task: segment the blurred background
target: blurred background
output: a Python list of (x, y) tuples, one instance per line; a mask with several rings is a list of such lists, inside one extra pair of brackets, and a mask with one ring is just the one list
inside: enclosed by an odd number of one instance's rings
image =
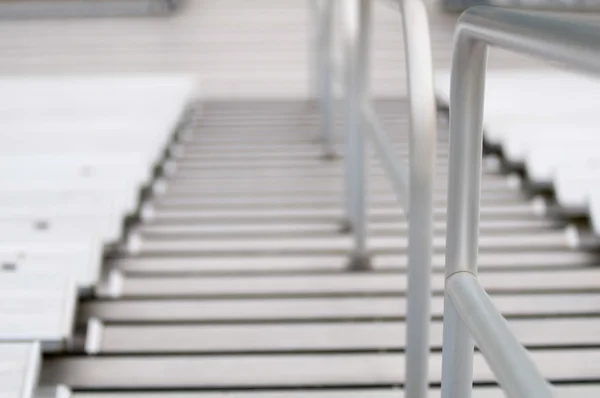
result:
[[(201, 80), (204, 95), (217, 98), (262, 96), (296, 98), (306, 96), (308, 87), (308, 35), (311, 25), (308, 3), (302, 0), (270, 1), (203, 0), (170, 2), (100, 0), (94, 1), (6, 1), (0, 4), (0, 15), (2, 19), (0, 49), (3, 61), (0, 67), (1, 74), (63, 74), (170, 72), (184, 72), (196, 74)], [(391, 97), (404, 96), (406, 92), (402, 28), (399, 12), (390, 12), (390, 5), (376, 3), (374, 11), (372, 90), (375, 95)], [(435, 68), (448, 69), (450, 64), (454, 25), (459, 11), (470, 5), (501, 2), (424, 0), (430, 12), (434, 61)], [(539, 65), (507, 52), (498, 50), (491, 52), (490, 67), (509, 68)], [(558, 1), (527, 2), (512, 1), (503, 3), (550, 8), (589, 10), (599, 6), (587, 1), (565, 3)], [(453, 10), (445, 14), (444, 9)]]

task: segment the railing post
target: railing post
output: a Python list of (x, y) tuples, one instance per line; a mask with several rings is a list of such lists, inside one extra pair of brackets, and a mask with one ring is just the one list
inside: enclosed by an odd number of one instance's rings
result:
[(334, 102), (332, 52), (334, 7), (334, 0), (317, 0), (317, 13), (318, 17), (317, 22), (316, 58), (318, 79), (318, 91), (320, 115), (321, 136), (325, 159), (332, 159), (336, 157), (335, 148), (334, 129), (335, 131)]
[(363, 131), (366, 127), (362, 110), (362, 104), (368, 97), (369, 47), (370, 43), (371, 13), (371, 0), (348, 0), (352, 5), (347, 5), (345, 16), (348, 30), (346, 36), (346, 65), (348, 65), (347, 78), (347, 102), (346, 106), (347, 150), (348, 163), (346, 183), (351, 182), (349, 189), (352, 214), (351, 218), (354, 246), (348, 267), (352, 270), (363, 270), (371, 268), (370, 259), (367, 249), (367, 172), (365, 135)]
[[(445, 267), (447, 279), (457, 272), (469, 272), (476, 275), (478, 246), (483, 129), (483, 111), (487, 49), (485, 43), (472, 39), (459, 30), (455, 42), (455, 53), (453, 57), (452, 74), (450, 125), (450, 146)], [(443, 354), (442, 377), (442, 398), (467, 398), (471, 396), (472, 382), (474, 343), (469, 330), (460, 317), (450, 298), (446, 294), (444, 308)]]
[(409, 246), (408, 250), (407, 319), (405, 382), (405, 398), (426, 398), (428, 394), (429, 382), (428, 364), (430, 351), (429, 336), (431, 289), (431, 264), (433, 252), (433, 197), (435, 166), (435, 151), (437, 131), (437, 119), (434, 95), (432, 59), (427, 12), (422, 0), (403, 0), (401, 4), (405, 51), (405, 57), (410, 115), (410, 147), (408, 237)]
[(307, 46), (307, 98), (309, 101), (314, 99), (317, 105), (317, 109), (321, 109), (319, 107), (320, 100), (318, 90), (319, 85), (316, 73), (319, 69), (319, 59), (316, 53), (316, 49), (319, 38), (319, 29), (318, 25), (320, 20), (319, 15), (319, 0), (309, 0), (307, 10), (307, 29), (308, 33), (307, 38), (308, 39)]
[(354, 182), (352, 173), (354, 165), (354, 133), (351, 126), (356, 123), (356, 117), (351, 110), (351, 96), (355, 95), (354, 92), (355, 88), (352, 73), (354, 73), (351, 64), (352, 57), (351, 53), (356, 45), (355, 41), (357, 37), (355, 15), (357, 5), (352, 1), (345, 0), (340, 2), (340, 11), (342, 30), (342, 41), (343, 45), (342, 52), (344, 94), (343, 100), (344, 136), (344, 180), (343, 203), (345, 211), (345, 216), (341, 226), (340, 232), (345, 233), (349, 233), (353, 230), (355, 209), (354, 200)]

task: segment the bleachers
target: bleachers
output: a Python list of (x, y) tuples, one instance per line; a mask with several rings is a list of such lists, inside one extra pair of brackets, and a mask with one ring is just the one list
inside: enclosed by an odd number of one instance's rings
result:
[(8, 343), (0, 344), (0, 360), (2, 372), (0, 372), (0, 392), (3, 396), (12, 397), (32, 397), (36, 386), (37, 376), (40, 370), (41, 354), (39, 342), (31, 342), (29, 343)]
[[(75, 322), (79, 297), (101, 289), (103, 258), (114, 251), (128, 250), (128, 217), (139, 217), (144, 208), (143, 201), (150, 193), (157, 178), (164, 174), (169, 157), (169, 147), (186, 128), (186, 110), (196, 94), (194, 79), (184, 75), (120, 76), (116, 77), (95, 76), (70, 78), (30, 77), (0, 80), (0, 237), (0, 361), (0, 395), (8, 397), (67, 397), (70, 393), (67, 387), (46, 385), (38, 389), (37, 381), (42, 353), (59, 353), (76, 349)], [(99, 325), (90, 318), (84, 346), (85, 351), (93, 351)]]
[[(501, 156), (506, 169), (512, 172), (508, 184), (517, 187), (526, 187), (529, 194), (534, 196), (532, 209), (542, 215), (576, 220), (587, 217), (591, 232), (600, 235), (600, 197), (598, 187), (600, 180), (600, 159), (597, 149), (598, 138), (597, 127), (600, 120), (597, 110), (600, 105), (600, 82), (595, 79), (562, 71), (494, 71), (487, 76), (486, 87), (484, 130), (485, 144)], [(437, 74), (437, 97), (440, 104), (447, 107), (449, 100), (449, 72)], [(598, 241), (591, 246), (582, 244), (578, 234), (586, 229), (568, 227), (567, 232), (568, 240), (573, 248), (594, 249)], [(561, 88), (565, 90), (561, 95), (556, 94)]]

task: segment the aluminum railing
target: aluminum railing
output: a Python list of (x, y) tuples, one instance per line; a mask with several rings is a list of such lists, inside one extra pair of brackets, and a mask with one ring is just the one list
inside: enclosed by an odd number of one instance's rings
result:
[[(317, 95), (321, 118), (321, 131), (325, 157), (335, 158), (334, 117), (334, 91), (332, 86), (336, 79), (335, 72), (342, 69), (345, 94), (343, 101), (345, 134), (345, 195), (346, 217), (344, 230), (353, 233), (354, 245), (348, 268), (356, 270), (368, 270), (372, 264), (367, 248), (367, 173), (365, 136), (370, 140), (392, 183), (400, 203), (408, 215), (409, 231), (406, 362), (406, 396), (412, 398), (426, 398), (428, 386), (429, 328), (430, 318), (430, 283), (433, 231), (433, 187), (437, 122), (432, 73), (432, 59), (427, 12), (421, 0), (386, 1), (386, 3), (400, 8), (403, 24), (408, 93), (410, 112), (410, 158), (408, 168), (395, 152), (391, 140), (384, 130), (371, 105), (369, 93), (369, 50), (371, 38), (371, 0), (344, 0), (336, 4), (335, 0), (314, 0), (312, 9), (316, 19), (316, 45)], [(344, 56), (341, 69), (334, 64), (332, 53), (333, 21), (336, 5), (341, 7), (342, 35)]]
[(459, 19), (456, 32), (451, 81), (450, 120), (450, 145), (446, 255), (446, 285), (445, 294), (442, 381), (442, 398), (470, 398), (472, 385), (474, 341), (488, 363), (500, 385), (510, 397), (552, 397), (553, 393), (549, 384), (541, 375), (526, 351), (511, 332), (507, 323), (476, 279), (479, 224), (482, 147), (483, 133), (482, 129), (487, 49), (491, 45), (536, 57), (586, 72), (600, 75), (600, 26), (577, 21), (482, 6), (469, 9)]

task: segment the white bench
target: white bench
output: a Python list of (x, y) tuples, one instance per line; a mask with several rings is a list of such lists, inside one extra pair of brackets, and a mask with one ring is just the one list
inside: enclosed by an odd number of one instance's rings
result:
[[(144, 156), (150, 156), (153, 163), (164, 149), (179, 123), (187, 105), (197, 92), (195, 80), (189, 75), (151, 75), (111, 77), (95, 76), (68, 78), (55, 78), (35, 77), (0, 79), (0, 129), (3, 139), (8, 141), (6, 152), (27, 146), (27, 151), (39, 152), (61, 150), (69, 152), (69, 142), (74, 141), (71, 148), (78, 151), (93, 146), (94, 150), (101, 148), (108, 142), (107, 150), (111, 152), (118, 148), (120, 152), (133, 149)], [(53, 139), (56, 134), (60, 138), (70, 138), (63, 140)]]
[[(141, 116), (145, 118), (157, 109), (169, 107), (181, 113), (197, 90), (195, 78), (190, 75), (148, 74), (143, 75), (59, 77), (53, 76), (29, 76), (0, 79), (0, 99), (4, 98), (7, 101), (0, 101), (0, 119), (7, 120), (9, 115), (17, 115), (19, 119), (23, 119), (22, 115), (38, 116), (43, 115), (54, 116), (61, 112), (68, 116), (66, 120), (101, 119), (108, 114), (114, 119), (115, 115), (126, 116)], [(174, 118), (174, 123), (182, 115), (178, 114)], [(37, 116), (33, 120), (42, 120)]]
[[(58, 179), (52, 180), (22, 181), (15, 180), (3, 182), (0, 186), (0, 198), (6, 194), (18, 196), (56, 195), (97, 195), (100, 203), (108, 202), (97, 210), (101, 210), (105, 206), (114, 210), (115, 217), (122, 219), (127, 215), (135, 212), (138, 205), (138, 192), (125, 182), (115, 179), (100, 184), (92, 179), (70, 180), (62, 180)], [(64, 216), (70, 215), (75, 216), (89, 215), (89, 206), (85, 203), (69, 206), (65, 209), (61, 208), (56, 208), (49, 213)], [(35, 203), (38, 199), (30, 199), (30, 202)], [(43, 203), (37, 207), (46, 208)], [(120, 236), (119, 232), (111, 236)], [(99, 196), (105, 196), (104, 200)]]
[(13, 204), (6, 204), (0, 205), (0, 229), (3, 223), (8, 225), (21, 224), (32, 226), (46, 224), (64, 226), (71, 225), (71, 229), (81, 228), (81, 234), (85, 234), (90, 238), (105, 244), (112, 244), (118, 242), (123, 234), (123, 227), (122, 218), (118, 217), (119, 213), (113, 212), (110, 208), (99, 206), (105, 203), (102, 203), (95, 209), (88, 204), (78, 204), (72, 206), (48, 203), (39, 203), (35, 205)]
[(118, 198), (119, 190), (112, 189), (101, 192), (99, 190), (89, 191), (20, 190), (0, 190), (0, 221), (27, 224), (51, 223), (62, 228), (66, 224), (72, 225), (84, 233), (88, 231), (98, 237), (107, 245), (117, 243), (123, 235), (123, 220), (133, 209), (127, 204), (134, 198)]
[[(100, 278), (104, 244), (99, 236), (95, 236), (94, 220), (90, 220), (89, 224), (81, 225), (69, 223), (60, 218), (53, 221), (44, 220), (29, 223), (20, 221), (9, 221), (1, 220), (0, 237), (2, 241), (0, 245), (0, 266), (14, 264), (20, 269), (31, 270), (36, 269), (55, 272), (74, 278), (79, 288), (83, 291), (89, 291), (98, 283)], [(64, 253), (58, 261), (53, 261), (51, 257), (46, 256), (50, 245), (55, 247), (54, 253)]]
[(28, 120), (22, 121), (0, 121), (0, 130), (2, 134), (2, 146), (0, 150), (0, 154), (28, 153), (33, 154), (60, 154), (95, 153), (125, 154), (134, 152), (148, 166), (155, 164), (160, 160), (170, 140), (175, 125), (171, 119), (173, 115), (159, 111), (144, 120), (118, 120), (68, 121), (32, 122)]
[(42, 272), (19, 269), (17, 263), (17, 268), (13, 270), (1, 270), (0, 275), (0, 342), (29, 341), (41, 341), (44, 351), (58, 351), (63, 350), (71, 337), (74, 325), (75, 307), (77, 300), (77, 289), (73, 279), (66, 275), (50, 271)]
[(38, 343), (33, 342), (29, 343), (24, 342), (22, 343), (0, 343), (0, 397), (23, 398), (33, 398), (37, 384), (38, 376), (40, 371), (41, 357), (40, 347)]
[(553, 150), (559, 147), (563, 149), (581, 147), (600, 140), (597, 134), (597, 127), (600, 123), (600, 117), (596, 118), (589, 115), (581, 114), (575, 122), (570, 117), (560, 118), (549, 118), (545, 121), (518, 119), (514, 120), (514, 124), (506, 124), (502, 127), (503, 135), (498, 135), (503, 154), (507, 159), (513, 162), (524, 162), (530, 152), (538, 149), (547, 150)]
[[(585, 76), (557, 70), (519, 70), (517, 71), (488, 71), (486, 81), (484, 125), (497, 123), (503, 120), (510, 120), (516, 117), (522, 117), (526, 119), (552, 117), (552, 111), (557, 111), (562, 114), (576, 114), (587, 113), (594, 114), (600, 104), (600, 98), (596, 95), (600, 87), (600, 82), (596, 79)], [(450, 96), (450, 73), (446, 71), (438, 71), (435, 76), (435, 89), (438, 102), (443, 105), (448, 105)], [(568, 89), (569, 95), (557, 95), (560, 89)]]
[[(489, 72), (486, 82), (486, 90), (484, 120), (484, 136), (488, 142), (501, 146), (504, 154), (509, 161), (524, 164), (528, 176), (535, 184), (548, 184), (554, 187), (558, 203), (564, 207), (581, 209), (588, 207), (591, 187), (600, 182), (600, 157), (598, 153), (600, 117), (598, 111), (600, 104), (600, 80), (560, 71), (512, 71), (508, 72)], [(446, 105), (449, 100), (449, 73), (440, 73), (436, 76), (438, 101)], [(556, 90), (569, 90), (558, 95)]]
[(159, 165), (184, 112), (195, 91), (194, 80), (187, 76), (150, 75), (139, 77), (30, 78), (0, 79), (0, 396), (24, 398), (67, 398), (71, 393), (64, 387), (37, 388), (41, 346), (46, 351), (62, 351), (72, 338), (78, 289), (93, 290), (99, 283), (104, 245), (117, 242), (124, 236), (122, 227), (125, 217), (137, 211), (140, 190), (152, 182), (154, 168)]
[[(524, 129), (529, 130), (523, 134), (533, 134), (556, 123), (561, 124), (571, 122), (571, 127), (577, 127), (593, 125), (600, 120), (597, 110), (600, 105), (600, 81), (596, 79), (560, 71), (537, 70), (521, 71), (491, 71), (487, 74), (484, 115), (484, 136), (490, 144), (505, 144), (503, 137), (523, 133)], [(448, 106), (450, 93), (450, 73), (445, 71), (436, 73), (436, 95), (439, 103)], [(568, 89), (568, 95), (557, 95), (557, 90)], [(516, 133), (513, 129), (519, 129)]]

